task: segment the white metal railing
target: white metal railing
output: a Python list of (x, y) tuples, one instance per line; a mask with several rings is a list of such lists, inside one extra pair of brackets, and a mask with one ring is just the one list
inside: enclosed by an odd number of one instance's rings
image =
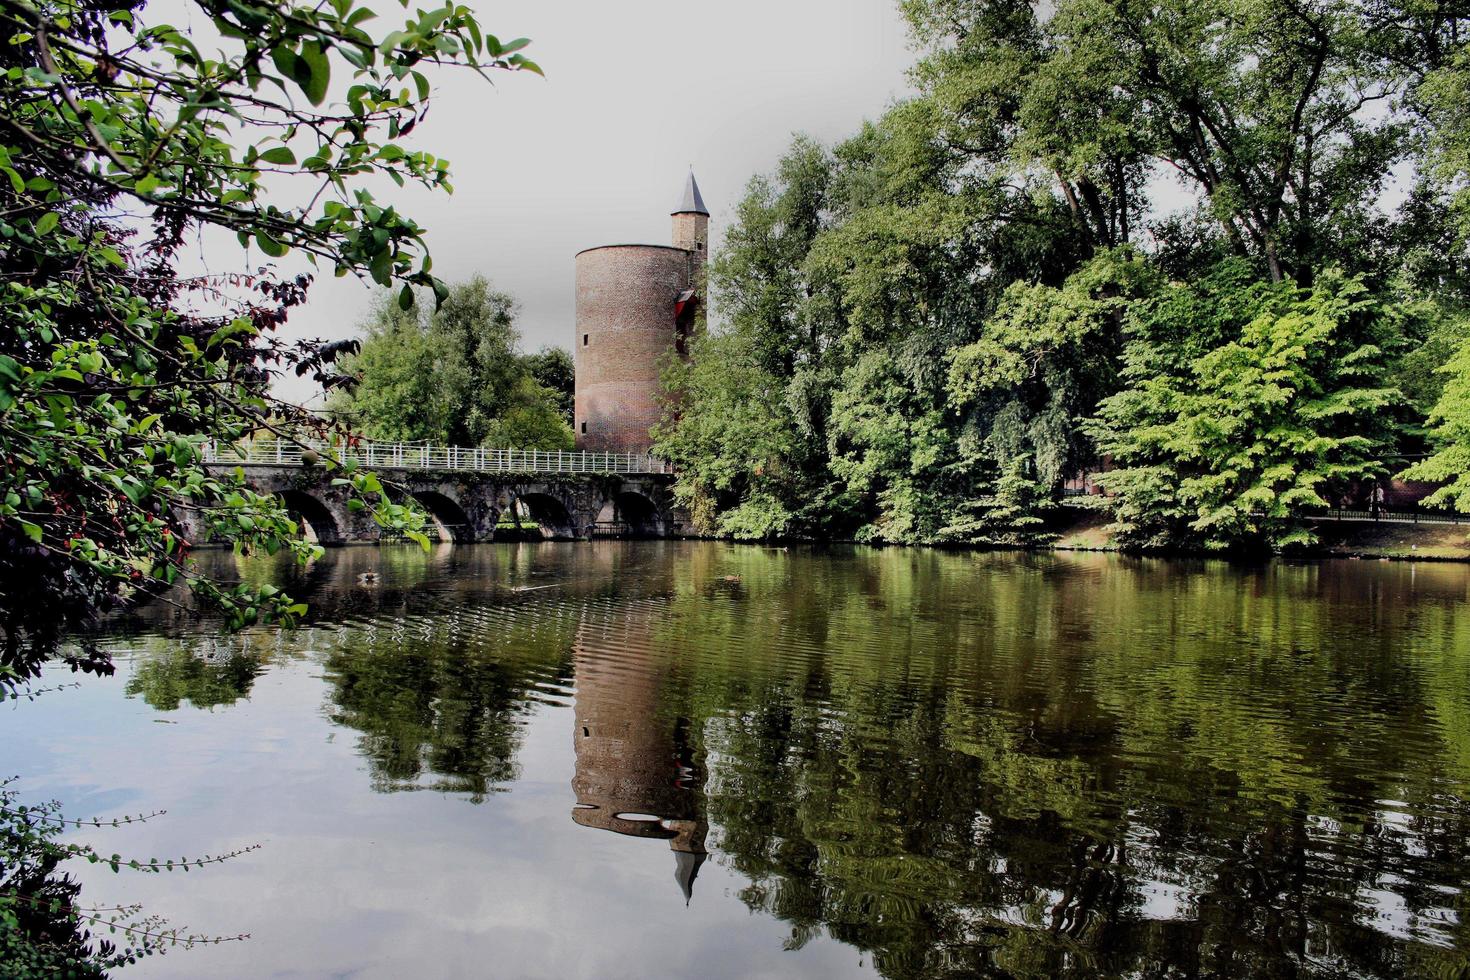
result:
[(363, 441), (347, 446), (310, 442), (304, 445), (276, 440), (231, 444), (205, 443), (204, 462), (227, 465), (266, 465), (299, 466), (305, 464), (304, 454), (311, 451), (320, 461), (354, 459), (364, 468), (445, 471), (541, 473), (583, 473), (666, 474), (674, 472), (671, 463), (646, 454), (551, 451), (439, 446), (421, 443), (382, 443)]

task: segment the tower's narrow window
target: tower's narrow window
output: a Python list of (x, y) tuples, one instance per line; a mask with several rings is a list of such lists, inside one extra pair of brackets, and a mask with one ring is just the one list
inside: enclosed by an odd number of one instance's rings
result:
[(587, 432), (587, 423), (585, 420), (580, 423), (580, 430), (583, 435)]
[(588, 346), (589, 342), (589, 334), (584, 334), (582, 339), (584, 347)]

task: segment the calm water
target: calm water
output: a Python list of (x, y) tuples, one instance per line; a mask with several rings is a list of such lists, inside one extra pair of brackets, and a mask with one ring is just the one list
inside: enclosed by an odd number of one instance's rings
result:
[[(307, 630), (227, 636), (161, 608), (116, 640), (118, 675), (1, 711), (0, 773), (20, 772), (27, 796), (60, 798), (75, 815), (167, 809), (147, 825), (85, 834), (106, 853), (173, 856), (264, 845), (223, 867), (159, 877), (80, 870), (87, 905), (133, 901), (201, 932), (253, 934), (248, 942), (173, 954), (125, 972), (125, 976), (438, 977), (1112, 976), (1456, 976), (1470, 966), (1470, 566), (1352, 562), (1244, 567), (1101, 556), (782, 550), (714, 543), (607, 543), (336, 551), (297, 579), (319, 617)], [(268, 579), (274, 566), (215, 556), (232, 574)]]

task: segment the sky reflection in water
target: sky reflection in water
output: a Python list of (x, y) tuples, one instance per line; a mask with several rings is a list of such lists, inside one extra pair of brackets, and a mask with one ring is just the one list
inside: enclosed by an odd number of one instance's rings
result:
[[(87, 838), (131, 856), (215, 853), (259, 841), (263, 849), (204, 872), (150, 878), (82, 870), (87, 904), (136, 901), (198, 931), (253, 934), (248, 943), (169, 955), (126, 972), (131, 976), (843, 976), (1206, 974), (1411, 976), (1470, 966), (1464, 887), (1470, 875), (1470, 567), (1352, 562), (1246, 567), (1099, 556), (772, 549), (714, 543), (610, 543), (336, 551), (297, 579), (320, 625), (230, 637), (159, 606), (117, 639), (119, 675), (9, 710), (0, 770), (21, 773), (27, 796), (61, 798), (74, 815), (168, 809), (166, 818)], [(242, 562), (246, 579), (280, 574), (270, 563)]]

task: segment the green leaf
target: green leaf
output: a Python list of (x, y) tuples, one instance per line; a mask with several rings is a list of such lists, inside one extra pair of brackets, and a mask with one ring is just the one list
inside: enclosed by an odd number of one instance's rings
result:
[(22, 530), (26, 537), (36, 543), (41, 543), (43, 536), (43, 530), (39, 525), (17, 518)]
[(519, 69), (535, 73), (540, 76), (545, 77), (545, 73), (538, 64), (519, 55), (514, 55), (509, 59), (509, 63)]
[(279, 258), (285, 255), (289, 250), (287, 246), (265, 232), (261, 231), (256, 233), (255, 239), (257, 244), (266, 255)]
[(298, 67), (302, 60), (296, 53), (290, 43), (284, 42), (271, 50), (271, 58), (278, 71), (286, 78), (297, 79), (301, 73)]
[(337, 50), (350, 64), (359, 69), (364, 69), (368, 67), (373, 50), (369, 48), (365, 49), (357, 48), (350, 45), (341, 45)]
[(293, 165), (297, 162), (296, 157), (291, 148), (283, 146), (271, 148), (260, 154), (258, 159), (266, 163), (282, 165)]
[(38, 219), (35, 224), (35, 233), (38, 235), (44, 235), (48, 234), (57, 227), (60, 219), (59, 215), (54, 212), (47, 212)]
[(373, 256), (370, 262), (370, 273), (375, 282), (385, 287), (390, 285), (392, 280), (392, 253), (385, 247)]
[(400, 291), (398, 298), (398, 304), (400, 308), (405, 311), (410, 310), (414, 304), (414, 294), (411, 286), (405, 284)]
[(320, 44), (315, 41), (306, 41), (302, 45), (300, 57), (308, 70), (305, 79), (298, 78), (306, 95), (313, 105), (320, 105), (324, 99), (330, 82), (330, 62)]

